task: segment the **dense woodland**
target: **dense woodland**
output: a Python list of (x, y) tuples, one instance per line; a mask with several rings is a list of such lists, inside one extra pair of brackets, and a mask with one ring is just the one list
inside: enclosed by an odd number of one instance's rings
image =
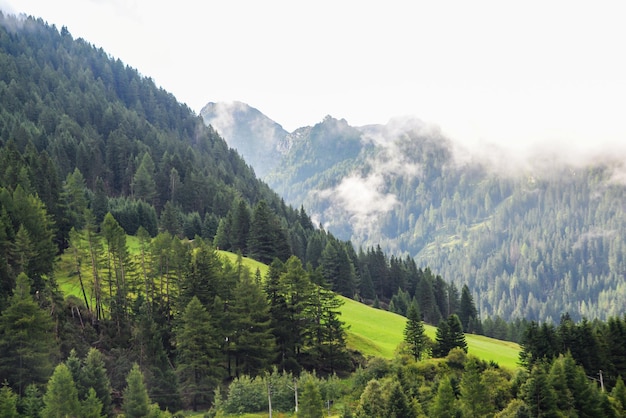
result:
[[(387, 256), (379, 245), (358, 249), (313, 224), (306, 212), (286, 205), (209, 126), (152, 81), (88, 43), (34, 18), (17, 18), (0, 14), (0, 378), (0, 415), (10, 417), (106, 416), (159, 417), (184, 409), (210, 410), (209, 415), (267, 410), (267, 387), (272, 387), (274, 409), (289, 412), (295, 408), (294, 387), (300, 387), (299, 416), (321, 417), (323, 405), (346, 416), (377, 417), (444, 416), (458, 410), (461, 415), (542, 416), (545, 411), (581, 412), (587, 405), (590, 414), (624, 416), (626, 390), (620, 378), (626, 371), (622, 362), (624, 321), (616, 317), (606, 322), (576, 324), (565, 316), (558, 328), (521, 321), (506, 323), (500, 318), (480, 320), (473, 292), (467, 285), (460, 288), (407, 257)], [(348, 349), (338, 293), (408, 316), (406, 342), (393, 362), (365, 358)], [(524, 342), (523, 369), (515, 373), (467, 356), (463, 332), (490, 333)], [(217, 248), (248, 256), (271, 266), (266, 275), (220, 257)], [(67, 295), (56, 280), (59, 269), (69, 270), (80, 291)], [(598, 366), (606, 370), (606, 393), (580, 375), (597, 373)], [(423, 322), (439, 325), (435, 342), (423, 336)], [(575, 343), (593, 340), (601, 349), (588, 353)], [(556, 403), (537, 404), (535, 391), (542, 390)], [(547, 348), (536, 342), (555, 341)]]
[[(499, 166), (466, 154), (441, 134), (419, 122), (391, 122), (384, 126), (351, 127), (346, 121), (328, 118), (312, 127), (302, 128), (290, 135), (291, 146), (277, 169), (266, 177), (268, 183), (290, 203), (302, 204), (311, 215), (337, 236), (365, 247), (380, 245), (385, 252), (414, 257), (419, 265), (428, 266), (460, 287), (466, 283), (477, 297), (477, 307), (482, 317), (500, 316), (507, 321), (519, 318), (558, 322), (561, 313), (568, 312), (578, 321), (583, 317), (606, 319), (619, 314), (626, 301), (623, 279), (626, 269), (624, 230), (625, 225), (626, 189), (622, 179), (623, 159), (597, 159), (587, 164), (569, 164), (558, 155), (537, 153), (532, 160), (515, 168), (515, 157), (508, 166), (502, 161)], [(373, 196), (369, 213), (353, 206), (347, 187), (363, 187), (363, 193)]]

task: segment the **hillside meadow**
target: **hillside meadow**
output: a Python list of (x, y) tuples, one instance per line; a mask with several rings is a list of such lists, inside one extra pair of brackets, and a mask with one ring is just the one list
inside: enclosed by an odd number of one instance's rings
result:
[[(365, 356), (376, 356), (389, 359), (394, 357), (397, 347), (403, 340), (403, 333), (406, 322), (406, 318), (391, 312), (374, 308), (345, 297), (340, 297), (344, 303), (341, 308), (342, 320), (347, 324), (347, 344), (350, 349), (358, 350)], [(520, 347), (517, 343), (498, 340), (478, 335), (466, 334), (466, 339), (468, 346), (468, 352), (483, 360), (496, 362), (501, 366), (512, 370), (518, 367)], [(72, 255), (67, 252), (57, 261), (57, 282), (65, 295), (72, 295), (78, 298), (83, 299)], [(262, 277), (266, 277), (268, 266), (255, 260), (242, 256), (243, 263), (250, 271), (254, 275), (258, 269)], [(127, 242), (130, 254), (137, 254), (139, 247), (137, 237), (127, 236)], [(218, 255), (233, 264), (237, 262), (238, 255), (231, 252), (218, 250)], [(436, 335), (436, 327), (425, 324), (427, 336), (434, 340)], [(89, 283), (92, 279), (89, 271), (83, 271), (82, 276), (85, 283)]]

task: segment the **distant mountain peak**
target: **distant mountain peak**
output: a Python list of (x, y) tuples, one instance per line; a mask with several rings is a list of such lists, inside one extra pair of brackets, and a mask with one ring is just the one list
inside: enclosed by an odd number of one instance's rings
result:
[(205, 105), (200, 113), (206, 124), (210, 124), (225, 139), (229, 146), (235, 149), (242, 155), (246, 162), (252, 166), (258, 176), (262, 178), (279, 163), (281, 155), (289, 149), (288, 132), (279, 124), (266, 116), (257, 109), (237, 100), (232, 102), (210, 102)]

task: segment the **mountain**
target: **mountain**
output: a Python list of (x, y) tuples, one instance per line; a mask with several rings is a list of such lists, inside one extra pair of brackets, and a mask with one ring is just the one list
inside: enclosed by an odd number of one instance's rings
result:
[(418, 265), (426, 266), (458, 285), (467, 284), (472, 289), (479, 313), (484, 317), (499, 315), (505, 319), (522, 318), (558, 321), (562, 314), (568, 313), (574, 318), (605, 318), (621, 314), (626, 302), (624, 279), (626, 272), (626, 237), (620, 232), (626, 230), (626, 189), (624, 180), (624, 158), (618, 156), (572, 161), (559, 154), (539, 149), (526, 160), (494, 146), (474, 152), (448, 139), (437, 129), (411, 118), (397, 118), (384, 125), (352, 127), (345, 121), (328, 117), (316, 125), (296, 130), (290, 137), (291, 145), (276, 169), (265, 176), (267, 183), (291, 204), (303, 206), (314, 220), (339, 237), (364, 248), (379, 246), (386, 252), (414, 257)]
[(206, 124), (211, 125), (227, 142), (229, 146), (239, 151), (242, 156), (254, 169), (257, 175), (262, 178), (276, 167), (282, 156), (289, 148), (288, 132), (283, 129), (281, 125), (273, 121), (256, 109), (242, 102), (218, 103), (210, 102), (199, 112)]

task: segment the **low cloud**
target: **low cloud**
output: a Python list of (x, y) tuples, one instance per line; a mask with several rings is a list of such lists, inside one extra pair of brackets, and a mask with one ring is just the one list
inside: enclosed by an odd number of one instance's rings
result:
[(396, 195), (384, 192), (385, 180), (378, 172), (364, 177), (354, 174), (342, 179), (341, 183), (334, 188), (317, 192), (320, 198), (329, 200), (331, 204), (329, 211), (325, 214), (327, 219), (334, 219), (338, 214), (329, 213), (339, 209), (347, 213), (351, 225), (355, 233), (359, 235), (364, 233), (370, 235), (372, 231), (378, 230), (379, 217), (395, 208), (399, 204)]

